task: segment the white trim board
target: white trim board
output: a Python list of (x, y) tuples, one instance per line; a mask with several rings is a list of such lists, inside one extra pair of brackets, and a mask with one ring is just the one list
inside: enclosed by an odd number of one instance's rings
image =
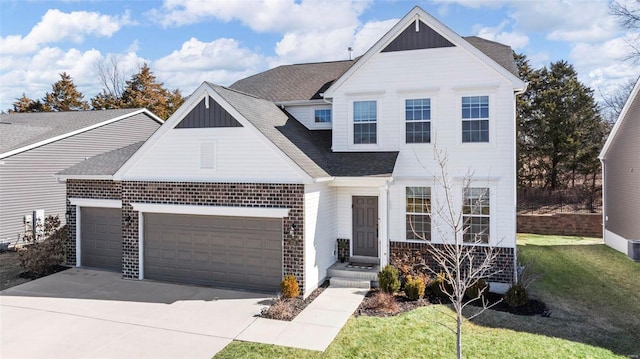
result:
[(96, 199), (88, 198), (69, 198), (70, 204), (75, 206), (82, 207), (89, 207), (110, 208), (122, 208), (122, 201), (120, 200)]
[(289, 212), (289, 208), (274, 208), (252, 207), (211, 206), (185, 205), (157, 204), (143, 203), (131, 203), (133, 210), (145, 213), (187, 214), (198, 215), (228, 216), (241, 217), (283, 218), (288, 216)]

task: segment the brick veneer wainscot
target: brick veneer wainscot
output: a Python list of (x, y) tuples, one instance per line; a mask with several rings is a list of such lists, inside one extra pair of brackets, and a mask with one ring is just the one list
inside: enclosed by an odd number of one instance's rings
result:
[(122, 196), (120, 181), (102, 180), (77, 180), (69, 179), (66, 181), (67, 199), (67, 211), (69, 214), (69, 218), (67, 222), (69, 238), (66, 244), (67, 254), (67, 265), (76, 265), (76, 206), (70, 204), (68, 198), (86, 198), (97, 199), (120, 200)]
[[(227, 183), (171, 182), (123, 181), (125, 182), (102, 181), (71, 180), (67, 181), (68, 197), (119, 199), (123, 200), (122, 218), (131, 217), (130, 223), (123, 223), (123, 278), (139, 278), (138, 231), (138, 212), (133, 210), (131, 203), (143, 203), (245, 207), (278, 208), (290, 208), (289, 215), (283, 219), (283, 275), (294, 274), (298, 280), (300, 289), (304, 294), (304, 185), (298, 184)], [(73, 215), (73, 227), (69, 232), (75, 234), (75, 215)], [(75, 240), (72, 248), (75, 264)], [(292, 236), (289, 231), (294, 223), (295, 227)]]
[[(405, 255), (412, 257), (421, 256), (425, 258), (428, 265), (438, 273), (441, 267), (436, 263), (428, 252), (429, 245), (427, 243), (413, 242), (405, 242), (391, 241), (390, 246), (391, 252), (390, 263), (395, 264), (397, 260)], [(504, 283), (510, 284), (514, 282), (514, 248), (494, 247), (498, 254), (495, 263), (495, 267), (500, 271), (488, 279), (493, 282)], [(433, 243), (434, 248), (443, 248), (442, 244)], [(476, 257), (480, 261), (484, 258), (480, 251)]]

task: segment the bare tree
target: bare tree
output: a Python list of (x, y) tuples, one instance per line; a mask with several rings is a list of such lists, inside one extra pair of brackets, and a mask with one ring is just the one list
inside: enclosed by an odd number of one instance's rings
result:
[(117, 98), (121, 98), (126, 85), (126, 75), (121, 63), (119, 55), (112, 55), (109, 57), (95, 62), (94, 66), (99, 80), (103, 88), (103, 92), (107, 95)]
[(628, 98), (632, 91), (636, 81), (637, 80), (629, 79), (613, 91), (609, 93), (605, 94), (600, 91), (603, 102), (603, 109), (605, 113), (606, 120), (610, 123), (614, 123), (619, 116), (623, 108), (626, 103)]
[(632, 36), (631, 40), (627, 41), (631, 49), (630, 54), (625, 58), (636, 62), (640, 62), (640, 0), (635, 0), (625, 1), (619, 0), (613, 2), (609, 5), (610, 13), (617, 18), (622, 27), (632, 32), (636, 36)]
[[(430, 215), (432, 226), (438, 233), (443, 243), (434, 243), (423, 233), (415, 229), (413, 221), (409, 220), (411, 229), (416, 236), (424, 240), (428, 245), (425, 253), (430, 259), (423, 256), (421, 266), (432, 274), (443, 278), (439, 289), (450, 299), (456, 316), (446, 314), (456, 321), (455, 327), (440, 323), (456, 335), (456, 346), (457, 358), (462, 358), (462, 326), (465, 321), (471, 320), (498, 303), (489, 304), (483, 294), (489, 289), (483, 282), (503, 271), (498, 267), (497, 260), (500, 250), (489, 243), (489, 229), (471, 222), (473, 215), (482, 214), (488, 210), (489, 189), (472, 187), (472, 173), (468, 172), (462, 180), (462, 188), (455, 186), (453, 178), (447, 173), (448, 157), (445, 151), (434, 147), (434, 154), (440, 173), (435, 176), (437, 185), (443, 190), (437, 198), (432, 209), (430, 200), (424, 202), (425, 211)], [(478, 300), (481, 304), (481, 309), (466, 318), (463, 314), (465, 307)], [(461, 189), (463, 193), (463, 201), (462, 206), (456, 199), (456, 192)], [(470, 298), (466, 296), (473, 287), (479, 289)], [(437, 265), (428, 265), (429, 260)]]

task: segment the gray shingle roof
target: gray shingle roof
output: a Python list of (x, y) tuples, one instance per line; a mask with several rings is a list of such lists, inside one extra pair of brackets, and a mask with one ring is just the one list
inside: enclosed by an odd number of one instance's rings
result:
[(63, 176), (79, 176), (112, 175), (116, 173), (124, 164), (142, 145), (145, 141), (141, 141), (131, 145), (104, 153), (90, 158), (68, 168), (56, 174), (58, 175)]
[(299, 166), (312, 177), (343, 176), (379, 176), (390, 175), (393, 171), (398, 152), (382, 152), (338, 153), (331, 151), (331, 131), (313, 131), (309, 130), (291, 116), (281, 110), (272, 102), (217, 85), (210, 84), (215, 90), (222, 97), (248, 120), (272, 142)]
[(260, 98), (276, 102), (302, 100), (320, 99), (320, 93), (324, 92), (330, 85), (354, 64), (356, 60), (285, 65), (274, 68), (240, 80), (232, 84), (229, 88), (256, 96)]
[(15, 150), (43, 141), (94, 125), (141, 109), (119, 109), (117, 110), (85, 111), (55, 112), (27, 113), (18, 113), (0, 114), (0, 154)]
[(512, 49), (508, 46), (500, 43), (488, 40), (475, 36), (463, 37), (468, 42), (517, 77), (519, 77), (518, 71), (515, 62)]

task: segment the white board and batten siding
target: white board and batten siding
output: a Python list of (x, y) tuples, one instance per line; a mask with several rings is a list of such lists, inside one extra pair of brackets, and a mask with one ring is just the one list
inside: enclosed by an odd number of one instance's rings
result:
[(146, 140), (161, 125), (144, 114), (138, 114), (106, 125), (2, 159), (0, 166), (0, 240), (8, 239), (15, 240), (18, 234), (23, 232), (23, 216), (37, 209), (45, 209), (45, 216), (58, 215), (64, 225), (66, 209), (66, 188), (64, 183), (59, 183), (54, 175), (59, 172), (90, 157), (129, 145), (133, 143)]
[[(302, 183), (302, 178), (299, 171), (279, 153), (253, 132), (243, 127), (228, 127), (224, 128), (178, 128), (171, 129), (155, 142), (137, 161), (133, 166), (122, 175), (124, 180), (147, 180), (207, 182), (244, 182), (267, 183)], [(203, 155), (213, 156), (213, 159), (202, 159)]]
[(288, 112), (307, 128), (311, 130), (332, 130), (332, 122), (315, 122), (315, 110), (328, 110), (332, 109), (331, 104), (311, 104), (307, 105), (286, 106), (287, 113)]
[(305, 232), (305, 277), (306, 282), (304, 295), (305, 297), (313, 291), (327, 276), (327, 269), (337, 260), (336, 245), (337, 241), (336, 232), (336, 197), (337, 189), (322, 183), (305, 185), (304, 206), (305, 220), (304, 224)]

